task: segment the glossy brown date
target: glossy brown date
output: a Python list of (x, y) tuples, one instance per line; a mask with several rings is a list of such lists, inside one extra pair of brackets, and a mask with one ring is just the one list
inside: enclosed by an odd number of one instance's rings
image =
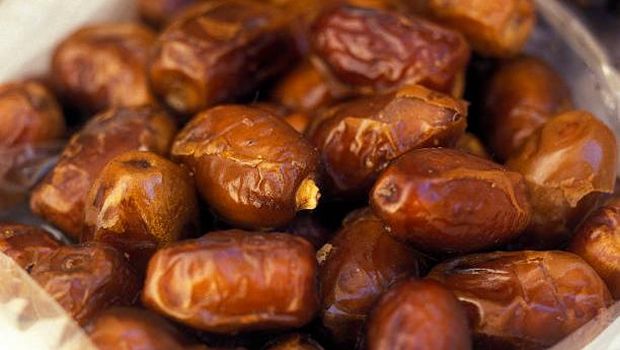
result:
[(65, 122), (60, 107), (52, 93), (43, 85), (34, 81), (23, 81), (0, 84), (0, 140), (0, 148), (50, 141), (61, 138), (65, 132)]
[(125, 23), (121, 24), (100, 24), (80, 29), (69, 36), (57, 47), (52, 60), (52, 76), (63, 97), (73, 106), (89, 114), (99, 112), (114, 106), (136, 106), (150, 104), (154, 102), (150, 89), (146, 68), (148, 57), (156, 39), (155, 33), (146, 27), (136, 24)]
[(96, 241), (105, 242), (127, 254), (132, 265), (142, 271), (146, 266), (150, 257), (156, 250), (198, 231), (198, 205), (193, 180), (186, 169), (152, 152), (129, 151), (114, 158), (103, 168), (90, 189), (85, 202), (84, 230), (81, 237), (82, 241)]
[(58, 248), (52, 253), (45, 256), (34, 266), (31, 272), (31, 277), (71, 315), (79, 324), (85, 324), (98, 312), (113, 305), (126, 305), (131, 304), (137, 299), (140, 288), (140, 284), (136, 276), (123, 255), (113, 247), (100, 243), (93, 242), (75, 246), (65, 246)]
[(320, 192), (315, 182), (318, 165), (318, 156), (316, 151), (301, 135), (279, 118), (263, 108), (256, 108), (237, 105), (224, 105), (207, 110), (197, 115), (177, 136), (172, 149), (173, 156), (185, 163), (194, 173), (198, 189), (211, 208), (226, 221), (241, 227), (254, 228), (282, 227), (293, 219), (297, 211), (316, 207)]
[(520, 52), (528, 39), (534, 27), (536, 16), (534, 2), (530, 0), (498, 0), (490, 1), (468, 0), (428, 0), (426, 7), (431, 16), (440, 23), (464, 34), (475, 51), (485, 56), (500, 57), (512, 56)]
[(234, 333), (242, 331), (301, 327), (312, 319), (318, 308), (317, 267), (314, 250), (310, 243), (298, 237), (282, 233), (254, 233), (238, 230), (211, 232), (198, 239), (180, 242), (158, 251), (150, 261), (142, 298), (145, 305), (180, 322), (201, 330), (218, 333)]
[(584, 324), (610, 304), (611, 300), (607, 287), (593, 269), (584, 261), (576, 255), (559, 251), (521, 251), (519, 252), (499, 252), (466, 256), (454, 259), (440, 264), (431, 271), (428, 277), (438, 280), (451, 290), (466, 308), (471, 325), (474, 330), (477, 349), (518, 349), (547, 348)]
[(315, 112), (319, 109), (327, 106), (338, 100), (353, 94), (348, 87), (340, 83), (316, 61), (306, 60), (299, 65), (280, 80), (275, 88), (273, 95), (273, 99), (277, 102), (293, 110), (311, 112)]
[(613, 193), (616, 175), (617, 149), (614, 134), (603, 123), (587, 112), (581, 111), (570, 111), (554, 117), (524, 141), (524, 145), (510, 157), (506, 164), (509, 169), (519, 172), (525, 177), (529, 190), (533, 213), (532, 220), (525, 234), (519, 239), (526, 247), (545, 248), (553, 248), (567, 242), (574, 227), (595, 204), (597, 198), (603, 193)]
[(44, 257), (54, 252), (54, 250), (63, 244), (46, 231), (38, 227), (20, 224), (0, 223), (0, 251), (10, 257), (20, 266), (27, 271), (30, 272), (35, 265)]
[(164, 26), (176, 15), (185, 8), (199, 1), (200, 0), (137, 0), (137, 10), (140, 17), (143, 21), (156, 28), (160, 28)]
[(430, 350), (467, 350), (472, 348), (471, 336), (465, 311), (451, 292), (436, 281), (428, 280), (409, 280), (397, 284), (384, 294), (372, 311), (368, 325), (367, 338), (367, 350), (403, 350), (407, 349)]
[(119, 307), (113, 307), (98, 314), (84, 329), (99, 350), (184, 350), (188, 349), (188, 341), (173, 325), (161, 317), (149, 311), (137, 308)]
[(41, 216), (59, 228), (72, 238), (80, 238), (84, 216), (84, 200), (94, 180), (109, 160), (122, 153), (131, 150), (148, 150), (161, 154), (167, 154), (176, 129), (172, 121), (164, 112), (148, 107), (125, 107), (111, 109), (93, 118), (77, 133), (73, 136), (64, 150), (56, 166), (37, 186), (33, 191), (30, 200), (30, 206), (33, 212)]
[(321, 310), (322, 324), (329, 330), (334, 340), (339, 344), (353, 346), (360, 333), (372, 306), (380, 296), (384, 292), (395, 282), (408, 277), (419, 277), (425, 264), (421, 255), (404, 244), (396, 241), (387, 233), (382, 222), (367, 208), (351, 213), (344, 221), (343, 226), (329, 243), (324, 246), (318, 254), (320, 262)]
[(295, 55), (295, 45), (288, 29), (288, 21), (278, 9), (268, 5), (255, 2), (234, 1), (210, 1), (193, 6), (172, 22), (159, 37), (150, 66), (150, 77), (154, 91), (169, 107), (181, 114), (192, 114), (212, 105), (239, 97), (252, 91), (265, 81), (272, 78), (286, 69)]
[(465, 253), (489, 248), (509, 242), (523, 231), (528, 224), (531, 216), (531, 208), (528, 201), (526, 184), (522, 176), (490, 161), (460, 151), (437, 148), (410, 151), (391, 163), (378, 179), (371, 193), (370, 203), (375, 213), (386, 223), (394, 237), (407, 241), (422, 251), (433, 253)]
[(526, 56), (522, 56), (503, 63), (497, 71), (491, 77), (484, 100), (484, 121), (487, 140), (495, 156), (501, 160), (505, 160), (520, 147), (528, 136), (556, 114), (571, 109), (572, 105), (570, 90), (562, 78), (555, 70), (542, 60)]
[(468, 62), (470, 54), (468, 45), (463, 37), (458, 33), (438, 26), (420, 18), (410, 17), (389, 11), (341, 6), (327, 11), (321, 15), (313, 25), (312, 44), (315, 54), (324, 61), (331, 72), (342, 82), (350, 85), (362, 93), (371, 93), (391, 91), (405, 85), (420, 84), (441, 92), (450, 93), (457, 97), (462, 89), (464, 69)]
[(456, 142), (455, 149), (486, 159), (492, 159), (481, 141), (478, 137), (466, 131)]
[(610, 291), (614, 299), (620, 299), (620, 198), (616, 197), (592, 213), (582, 224), (575, 233), (570, 244), (569, 250), (583, 258), (598, 274), (604, 280)]
[(417, 85), (402, 88), (392, 93), (362, 98), (335, 106), (324, 112), (318, 125), (310, 130), (308, 136), (320, 151), (322, 164), (327, 177), (327, 184), (332, 195), (347, 197), (365, 196), (381, 170), (392, 160), (411, 149), (435, 146), (452, 146), (464, 132), (466, 125), (467, 105), (464, 101), (455, 99)]
[(263, 350), (324, 350), (324, 348), (310, 337), (300, 334), (291, 334), (293, 335), (284, 336), (277, 339), (265, 346)]

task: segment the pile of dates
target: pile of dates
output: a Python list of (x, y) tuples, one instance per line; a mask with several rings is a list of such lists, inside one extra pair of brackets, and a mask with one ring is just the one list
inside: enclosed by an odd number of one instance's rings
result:
[[(614, 197), (618, 154), (615, 135), (589, 112), (576, 109), (562, 75), (542, 60), (521, 53), (535, 24), (536, 11), (532, 0), (465, 1), (461, 0), (138, 0), (142, 23), (100, 23), (79, 29), (56, 46), (48, 76), (0, 85), (0, 149), (69, 139), (57, 162), (29, 192), (29, 209), (49, 224), (41, 227), (9, 222), (0, 224), (0, 251), (12, 258), (76, 320), (100, 349), (436, 349), (537, 349), (550, 347), (607, 309), (620, 294), (620, 197)], [(65, 234), (64, 242), (42, 228), (50, 226)]]

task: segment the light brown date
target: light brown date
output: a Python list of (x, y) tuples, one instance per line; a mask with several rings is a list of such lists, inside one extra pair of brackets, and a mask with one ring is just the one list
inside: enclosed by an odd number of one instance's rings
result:
[(140, 284), (135, 274), (122, 254), (112, 247), (101, 243), (92, 242), (83, 245), (58, 247), (54, 252), (43, 257), (32, 269), (31, 276), (51, 296), (78, 322), (84, 326), (95, 314), (112, 305), (130, 305), (137, 299), (140, 288)]
[(520, 241), (525, 247), (542, 248), (553, 248), (567, 242), (574, 227), (595, 204), (597, 198), (603, 193), (613, 193), (616, 175), (617, 148), (614, 134), (607, 126), (590, 114), (583, 111), (570, 111), (554, 117), (526, 139), (524, 145), (510, 157), (506, 164), (509, 169), (523, 174), (528, 186), (533, 212), (531, 223)]
[(547, 348), (584, 324), (610, 304), (611, 300), (607, 287), (593, 269), (584, 261), (576, 255), (559, 251), (522, 251), (518, 252), (499, 252), (466, 256), (447, 261), (436, 266), (428, 276), (441, 282), (452, 291), (466, 308), (470, 322), (475, 334), (476, 348), (485, 349), (518, 349)]
[(391, 163), (378, 179), (371, 193), (370, 203), (374, 211), (388, 226), (390, 234), (399, 239), (407, 241), (422, 251), (432, 253), (466, 253), (494, 247), (510, 241), (520, 234), (527, 226), (531, 216), (531, 212), (526, 185), (522, 176), (490, 161), (460, 151), (437, 148), (410, 151)]
[(180, 322), (201, 330), (218, 333), (235, 333), (240, 331), (291, 328), (303, 326), (313, 318), (318, 308), (317, 264), (311, 244), (301, 238), (282, 233), (254, 233), (238, 230), (211, 232), (198, 239), (180, 242), (158, 251), (150, 261), (142, 298), (145, 305)]
[(0, 251), (10, 257), (20, 266), (27, 271), (30, 272), (35, 265), (44, 257), (54, 252), (55, 249), (60, 247), (63, 244), (59, 241), (48, 232), (38, 227), (20, 224), (4, 223), (0, 223)]
[(285, 122), (263, 108), (256, 108), (237, 105), (224, 105), (207, 110), (199, 114), (178, 134), (172, 149), (173, 156), (185, 163), (194, 173), (198, 189), (211, 208), (227, 222), (246, 228), (270, 228), (284, 226), (293, 219), (297, 211), (316, 207), (319, 196), (319, 190), (316, 184), (318, 157), (316, 150), (297, 132)]
[(91, 120), (77, 133), (73, 136), (64, 150), (56, 166), (37, 186), (33, 191), (30, 200), (30, 206), (33, 212), (41, 216), (59, 228), (72, 238), (79, 238), (83, 227), (85, 197), (97, 175), (112, 158), (126, 151), (133, 150), (148, 150), (161, 154), (167, 154), (176, 129), (172, 121), (165, 113), (150, 107), (123, 107), (112, 109), (100, 114)]
[(195, 233), (198, 229), (198, 205), (193, 180), (186, 169), (152, 152), (129, 151), (114, 158), (103, 168), (90, 189), (85, 202), (85, 210), (84, 229), (81, 240), (106, 242), (128, 255), (130, 261), (140, 272), (145, 269), (149, 258), (156, 250), (180, 239)]
[(34, 81), (23, 81), (0, 84), (0, 140), (0, 148), (15, 146), (25, 144), (33, 144), (60, 139), (65, 132), (65, 123), (61, 109), (52, 93), (43, 85)]
[(150, 52), (156, 40), (155, 33), (146, 27), (130, 23), (116, 23), (112, 24), (100, 24), (79, 29), (67, 38), (57, 47), (52, 60), (52, 76), (63, 97), (72, 105), (80, 110), (90, 114), (102, 111), (111, 107), (122, 106), (136, 106), (150, 104), (155, 102), (150, 91), (146, 67)]
[(210, 1), (194, 5), (173, 21), (169, 25), (159, 37), (150, 66), (150, 78), (154, 92), (171, 108), (180, 114), (191, 114), (218, 103), (228, 101), (251, 92), (262, 83), (282, 72), (295, 56), (295, 43), (289, 32), (287, 19), (277, 8), (256, 2), (231, 0), (233, 1)]
[(321, 160), (327, 179), (328, 190), (335, 196), (352, 197), (365, 196), (379, 174), (391, 161), (407, 151), (418, 148), (436, 146), (453, 146), (464, 132), (466, 125), (467, 105), (464, 101), (455, 99), (417, 85), (402, 88), (392, 93), (362, 98), (334, 106), (319, 117), (320, 123), (308, 131), (308, 136), (321, 153)]
[(604, 280), (610, 291), (615, 299), (620, 299), (620, 198), (616, 197), (607, 203), (593, 212), (582, 224), (576, 231), (571, 241), (569, 250), (583, 258), (598, 274)]
[(397, 284), (384, 294), (372, 311), (368, 324), (367, 339), (367, 350), (417, 349), (422, 350), (467, 350), (472, 348), (470, 331), (465, 311), (451, 292), (440, 284), (432, 280), (409, 280)]
[(536, 16), (534, 2), (530, 0), (496, 0), (492, 1), (478, 0), (428, 0), (426, 4), (427, 10), (435, 20), (464, 34), (475, 51), (483, 55), (494, 57), (503, 57), (515, 55), (522, 50), (534, 27)]

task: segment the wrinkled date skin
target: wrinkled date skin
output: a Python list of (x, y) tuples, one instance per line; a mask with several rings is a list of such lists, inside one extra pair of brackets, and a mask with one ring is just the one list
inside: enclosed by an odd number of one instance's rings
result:
[(188, 6), (198, 2), (198, 0), (137, 0), (137, 9), (141, 19), (150, 25), (156, 28), (160, 28), (167, 24), (175, 15)]
[(323, 325), (328, 328), (334, 340), (340, 344), (352, 346), (361, 331), (372, 306), (379, 297), (384, 292), (395, 282), (407, 277), (420, 277), (425, 262), (421, 255), (404, 244), (395, 240), (387, 233), (382, 222), (368, 209), (362, 209), (351, 214), (345, 219), (342, 229), (338, 231), (332, 240), (322, 248), (318, 255), (320, 260), (321, 309)]
[(146, 67), (150, 52), (156, 40), (156, 34), (146, 27), (136, 24), (101, 24), (80, 29), (68, 37), (57, 48), (52, 59), (52, 76), (63, 97), (72, 105), (89, 114), (99, 112), (114, 106), (136, 106), (149, 104), (155, 102), (150, 91)]
[(194, 173), (198, 189), (211, 208), (226, 221), (244, 228), (266, 228), (283, 226), (292, 220), (298, 210), (315, 209), (319, 195), (319, 190), (315, 183), (316, 173), (318, 166), (318, 153), (301, 135), (279, 118), (262, 108), (255, 108), (237, 105), (226, 105), (212, 108), (197, 115), (177, 136), (172, 149), (173, 156), (185, 163)]
[(545, 62), (536, 58), (524, 56), (504, 62), (493, 75), (489, 83), (484, 103), (484, 121), (487, 140), (495, 156), (501, 160), (505, 160), (518, 149), (531, 134), (556, 114), (571, 109), (572, 103), (570, 91), (562, 77)]
[(612, 302), (609, 293), (603, 281), (589, 265), (575, 254), (559, 251), (521, 251), (519, 252), (499, 252), (466, 256), (454, 259), (436, 266), (429, 275), (430, 278), (438, 280), (451, 290), (466, 308), (471, 325), (474, 330), (477, 349), (520, 349), (547, 348), (584, 324)]
[(281, 337), (270, 343), (265, 346), (263, 350), (324, 350), (324, 348), (310, 337), (300, 334), (294, 334), (290, 335)]
[(73, 238), (80, 238), (84, 216), (84, 204), (85, 198), (94, 180), (109, 160), (122, 153), (131, 150), (148, 150), (161, 154), (167, 154), (176, 129), (171, 119), (161, 111), (148, 107), (127, 107), (112, 109), (100, 114), (88, 122), (83, 129), (73, 136), (62, 153), (60, 159), (54, 168), (33, 191), (29, 202), (32, 211), (49, 221)]
[(34, 81), (25, 81), (0, 84), (0, 126), (0, 148), (50, 141), (61, 138), (65, 132), (65, 122), (60, 107), (52, 93), (43, 85)]
[(599, 208), (590, 215), (578, 229), (572, 239), (569, 250), (583, 258), (598, 274), (604, 280), (615, 299), (620, 299), (620, 198), (616, 197), (603, 206)]
[(35, 265), (44, 257), (54, 252), (54, 250), (63, 244), (46, 231), (37, 227), (19, 224), (0, 223), (0, 251), (10, 257), (20, 266), (27, 271), (30, 272)]
[(414, 150), (397, 159), (381, 174), (372, 191), (370, 203), (375, 213), (386, 223), (394, 237), (407, 241), (424, 252), (441, 254), (466, 253), (493, 247), (506, 243), (521, 233), (528, 225), (531, 215), (531, 208), (528, 201), (526, 184), (522, 176), (490, 161), (459, 151), (439, 148)]
[(556, 247), (569, 240), (572, 229), (595, 204), (597, 198), (603, 193), (613, 193), (616, 175), (617, 149), (614, 134), (598, 119), (586, 112), (580, 111), (570, 111), (554, 117), (527, 139), (524, 144), (506, 163), (508, 168), (521, 173), (525, 177), (529, 190), (533, 213), (532, 221), (525, 233), (519, 241), (527, 247), (544, 248)]
[(159, 37), (150, 67), (150, 77), (154, 91), (171, 108), (180, 114), (192, 114), (212, 105), (239, 97), (250, 92), (263, 82), (281, 73), (296, 56), (295, 44), (290, 34), (285, 16), (276, 8), (265, 4), (232, 0), (234, 1), (210, 1), (193, 6), (172, 22)]
[(459, 138), (455, 146), (455, 149), (486, 159), (491, 159), (491, 158), (481, 140), (476, 136), (468, 132), (466, 132)]
[(378, 174), (392, 160), (412, 149), (434, 146), (453, 146), (464, 132), (466, 125), (467, 105), (464, 101), (455, 99), (417, 85), (406, 87), (392, 93), (363, 98), (335, 106), (326, 111), (318, 126), (309, 131), (309, 137), (321, 154), (321, 159), (327, 178), (329, 189), (333, 195), (347, 197), (365, 196)]
[(408, 349), (429, 350), (468, 350), (472, 348), (470, 331), (465, 311), (453, 294), (447, 289), (435, 281), (429, 280), (409, 280), (397, 284), (384, 294), (372, 311), (368, 325), (367, 336), (367, 350), (404, 350)]
[(149, 311), (137, 308), (113, 307), (100, 313), (84, 328), (94, 344), (100, 350), (186, 350), (188, 342), (173, 325), (161, 317)]
[(300, 327), (309, 322), (318, 310), (317, 266), (314, 250), (310, 243), (298, 237), (282, 233), (254, 233), (238, 230), (212, 232), (198, 239), (180, 242), (158, 251), (150, 261), (142, 299), (147, 306), (180, 322), (201, 330), (218, 333), (234, 333), (242, 331)]
[(515, 55), (521, 51), (532, 31), (535, 23), (535, 7), (532, 0), (496, 0), (492, 1), (476, 0), (428, 0), (427, 9), (431, 16), (440, 23), (452, 28), (464, 34), (475, 51), (485, 56), (498, 57), (505, 57)]
[(71, 315), (77, 322), (83, 325), (89, 321), (95, 314), (112, 305), (126, 305), (131, 304), (137, 299), (140, 288), (140, 283), (124, 257), (121, 253), (112, 247), (101, 243), (92, 242), (81, 245), (60, 247), (51, 254), (47, 255), (36, 264), (31, 272), (31, 277)]
[(350, 85), (363, 94), (392, 91), (405, 85), (420, 84), (441, 92), (450, 93), (457, 97), (462, 90), (464, 69), (469, 60), (470, 50), (464, 38), (458, 33), (438, 26), (422, 19), (401, 15), (395, 12), (342, 6), (323, 13), (313, 25), (312, 42), (314, 53), (324, 61), (332, 73), (342, 82)]
[(324, 68), (315, 60), (306, 60), (299, 65), (280, 80), (275, 88), (273, 95), (273, 100), (293, 110), (299, 111), (316, 112), (317, 109), (325, 107), (352, 94), (351, 89), (340, 83)]
[(146, 266), (150, 257), (156, 250), (198, 231), (198, 205), (193, 180), (186, 169), (152, 152), (131, 151), (122, 154), (110, 161), (103, 169), (93, 184), (86, 198), (85, 207), (85, 227), (81, 241), (98, 241), (105, 242), (128, 254), (129, 260), (142, 271)]

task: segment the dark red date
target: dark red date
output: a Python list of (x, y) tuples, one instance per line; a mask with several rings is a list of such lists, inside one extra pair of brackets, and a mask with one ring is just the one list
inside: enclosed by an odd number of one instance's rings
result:
[(37, 227), (33, 226), (18, 224), (0, 223), (0, 251), (13, 259), (20, 266), (27, 271), (31, 271), (34, 266), (44, 257), (54, 252), (55, 249), (60, 247), (63, 244), (46, 231)]
[(464, 132), (466, 126), (467, 106), (465, 102), (430, 90), (420, 86), (409, 86), (392, 93), (362, 98), (332, 107), (319, 117), (320, 123), (309, 130), (308, 136), (321, 153), (321, 161), (327, 177), (327, 184), (331, 193), (336, 196), (351, 197), (365, 196), (380, 172), (391, 161), (411, 149), (436, 146), (453, 146)]
[(405, 16), (395, 12), (342, 6), (326, 11), (313, 24), (312, 43), (315, 54), (325, 62), (332, 73), (340, 80), (362, 93), (371, 93), (391, 91), (406, 85), (421, 84), (435, 90), (459, 96), (463, 88), (463, 75), (470, 56), (469, 46), (463, 37), (458, 33), (438, 26), (423, 19)]
[(320, 261), (321, 313), (323, 324), (328, 329), (337, 343), (352, 346), (360, 333), (370, 309), (382, 293), (386, 291), (393, 283), (407, 277), (420, 277), (425, 262), (421, 255), (404, 244), (395, 240), (387, 233), (382, 222), (367, 208), (350, 214), (344, 221), (342, 229), (318, 253)]
[(466, 253), (489, 248), (509, 242), (520, 234), (527, 226), (530, 220), (531, 212), (526, 185), (522, 176), (490, 161), (460, 151), (437, 148), (410, 151), (391, 163), (378, 179), (371, 193), (371, 205), (374, 211), (389, 227), (391, 235), (409, 242), (422, 251), (433, 253)]
[(547, 348), (593, 318), (597, 313), (610, 304), (611, 300), (607, 287), (593, 269), (584, 261), (576, 255), (559, 251), (522, 251), (518, 252), (499, 252), (466, 256), (445, 262), (435, 267), (428, 277), (438, 280), (451, 289), (467, 310), (469, 319), (474, 331), (478, 349), (516, 349)]

